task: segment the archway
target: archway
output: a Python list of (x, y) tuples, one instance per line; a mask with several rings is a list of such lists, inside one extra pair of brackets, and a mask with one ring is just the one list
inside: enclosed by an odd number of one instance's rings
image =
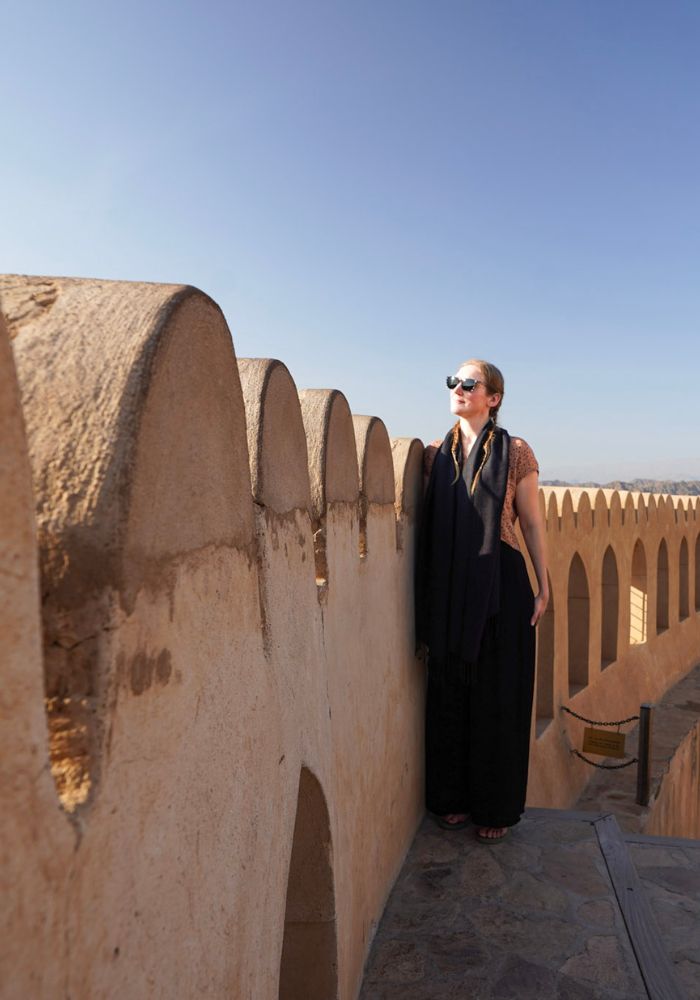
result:
[(616, 557), (612, 547), (608, 546), (605, 553), (602, 566), (602, 584), (601, 589), (602, 611), (601, 638), (601, 669), (604, 669), (617, 659), (618, 618), (619, 614), (619, 582)]
[(681, 542), (679, 553), (679, 620), (685, 620), (689, 615), (689, 553), (687, 541), (684, 537)]
[(632, 568), (630, 587), (630, 645), (641, 644), (647, 641), (648, 598), (646, 560), (645, 551), (641, 540), (637, 540), (633, 553)]
[(573, 695), (588, 684), (589, 636), (589, 620), (590, 616), (589, 599), (589, 590), (585, 568), (580, 556), (576, 553), (573, 558), (570, 567), (568, 585), (568, 663), (569, 695)]
[(300, 776), (297, 805), (287, 889), (284, 934), (280, 969), (279, 1000), (334, 1000), (337, 992), (337, 955), (332, 850), (328, 810), (321, 785), (309, 770), (303, 766)]
[(662, 539), (659, 546), (657, 562), (657, 592), (656, 615), (656, 629), (657, 635), (667, 630), (669, 626), (669, 575), (668, 552), (666, 541)]

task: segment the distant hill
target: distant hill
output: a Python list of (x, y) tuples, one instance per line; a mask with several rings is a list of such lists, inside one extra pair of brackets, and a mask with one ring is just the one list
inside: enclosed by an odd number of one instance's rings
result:
[(617, 489), (636, 492), (659, 493), (665, 493), (677, 495), (700, 495), (700, 480), (684, 481), (671, 481), (643, 479), (636, 479), (629, 481), (615, 481), (602, 484), (593, 482), (573, 483), (557, 480), (541, 481), (541, 485), (555, 486), (560, 487)]

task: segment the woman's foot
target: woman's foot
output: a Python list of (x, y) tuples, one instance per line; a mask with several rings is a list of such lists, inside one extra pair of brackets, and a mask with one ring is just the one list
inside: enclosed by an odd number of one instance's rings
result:
[(507, 827), (502, 827), (498, 828), (492, 827), (479, 827), (476, 832), (477, 838), (483, 841), (498, 841), (503, 839), (507, 835), (508, 829)]
[(436, 820), (439, 826), (445, 829), (462, 829), (468, 824), (469, 820), (468, 814), (459, 813), (457, 814), (436, 815)]

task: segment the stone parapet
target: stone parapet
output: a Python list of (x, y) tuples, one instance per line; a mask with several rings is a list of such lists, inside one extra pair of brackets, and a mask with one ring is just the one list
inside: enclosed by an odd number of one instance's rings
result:
[(339, 390), (298, 390), (281, 361), (236, 360), (226, 320), (209, 297), (190, 287), (9, 276), (1, 280), (0, 403), (3, 448), (0, 469), (0, 624), (2, 628), (2, 959), (2, 997), (227, 996), (258, 998), (288, 996), (355, 996), (374, 927), (422, 813), (422, 666), (414, 655), (410, 578), (421, 443), (390, 440), (378, 417), (354, 417)]

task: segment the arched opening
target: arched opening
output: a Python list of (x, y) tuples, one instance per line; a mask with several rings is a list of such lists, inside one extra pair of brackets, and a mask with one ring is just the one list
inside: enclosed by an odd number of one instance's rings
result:
[(619, 582), (616, 558), (612, 547), (608, 546), (605, 553), (602, 566), (602, 579), (601, 594), (602, 606), (601, 629), (601, 669), (604, 669), (617, 659), (618, 618), (619, 614)]
[(657, 594), (656, 617), (656, 631), (658, 635), (669, 628), (669, 576), (668, 553), (666, 542), (663, 538), (659, 546), (657, 564)]
[(645, 643), (647, 639), (648, 617), (648, 603), (646, 557), (642, 543), (639, 539), (635, 545), (633, 554), (630, 590), (630, 645)]
[(568, 671), (570, 696), (575, 694), (588, 684), (589, 638), (589, 591), (585, 567), (577, 552), (573, 557), (570, 567), (568, 585)]
[(536, 701), (536, 735), (540, 736), (553, 717), (554, 665), (554, 592), (552, 587), (551, 580), (548, 575), (550, 600), (547, 610), (537, 625), (536, 684), (537, 688)]
[(689, 615), (689, 553), (687, 541), (684, 537), (681, 542), (679, 553), (679, 620), (685, 620)]
[(694, 595), (694, 604), (696, 612), (700, 610), (700, 535), (697, 536), (695, 547), (695, 558), (694, 563), (695, 567), (694, 574), (695, 580)]
[(331, 835), (328, 812), (323, 791), (318, 781), (306, 767), (301, 769), (286, 900), (284, 935), (280, 967), (279, 1000), (334, 1000), (337, 992), (337, 953)]

